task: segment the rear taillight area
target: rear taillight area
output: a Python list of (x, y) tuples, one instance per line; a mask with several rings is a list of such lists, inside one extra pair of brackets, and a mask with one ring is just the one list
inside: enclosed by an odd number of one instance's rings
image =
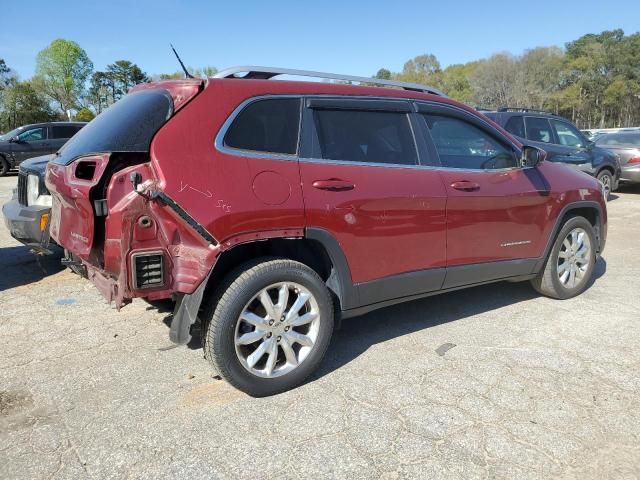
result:
[(629, 159), (627, 163), (628, 165), (631, 164), (640, 164), (640, 156), (636, 157), (634, 157)]

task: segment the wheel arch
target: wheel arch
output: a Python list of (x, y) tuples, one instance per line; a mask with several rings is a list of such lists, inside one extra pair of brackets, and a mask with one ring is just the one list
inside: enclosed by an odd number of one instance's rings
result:
[(602, 208), (598, 202), (592, 201), (579, 201), (570, 203), (563, 208), (557, 218), (556, 222), (549, 238), (543, 254), (537, 262), (532, 273), (537, 273), (542, 269), (559, 232), (568, 219), (577, 216), (581, 216), (587, 219), (594, 228), (598, 245), (598, 254), (602, 251), (604, 246), (603, 241), (603, 215)]

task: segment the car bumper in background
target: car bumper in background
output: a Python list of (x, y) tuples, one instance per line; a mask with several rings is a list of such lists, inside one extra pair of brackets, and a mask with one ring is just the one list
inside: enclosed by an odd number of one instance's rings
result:
[(622, 169), (621, 178), (622, 181), (632, 182), (636, 183), (640, 183), (640, 165), (632, 167)]
[(12, 237), (39, 253), (48, 254), (53, 253), (49, 249), (49, 223), (50, 207), (42, 206), (32, 206), (28, 207), (21, 205), (15, 197), (2, 207), (5, 224), (9, 230)]

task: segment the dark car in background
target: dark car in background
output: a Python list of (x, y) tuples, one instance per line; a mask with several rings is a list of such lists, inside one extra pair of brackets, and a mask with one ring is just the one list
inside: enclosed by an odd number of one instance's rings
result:
[(616, 154), (606, 149), (601, 148), (588, 139), (574, 124), (564, 118), (548, 112), (524, 108), (514, 108), (506, 107), (493, 112), (483, 111), (482, 113), (501, 126), (510, 133), (522, 139), (526, 139), (527, 143), (538, 147), (546, 151), (548, 161), (564, 163), (595, 177), (600, 181), (607, 196), (617, 188), (620, 177), (620, 164)]
[(595, 141), (596, 145), (611, 151), (618, 155), (621, 166), (621, 181), (639, 183), (640, 181), (640, 128), (639, 130), (604, 134), (598, 137)]
[(0, 136), (0, 177), (4, 176), (11, 170), (16, 168), (24, 161), (31, 158), (54, 153), (69, 139), (85, 126), (86, 122), (51, 122), (27, 125), (19, 127)]

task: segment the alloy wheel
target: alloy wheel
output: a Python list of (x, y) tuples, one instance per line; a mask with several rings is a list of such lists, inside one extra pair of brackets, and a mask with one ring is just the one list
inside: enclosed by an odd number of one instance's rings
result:
[(575, 228), (568, 233), (561, 245), (557, 261), (557, 274), (561, 284), (565, 287), (570, 289), (574, 288), (583, 281), (592, 261), (591, 248), (591, 244), (589, 236), (585, 230), (581, 228)]
[(234, 340), (236, 354), (244, 368), (254, 375), (265, 378), (275, 378), (289, 373), (300, 365), (314, 348), (319, 333), (320, 317), (318, 302), (310, 291), (301, 285), (293, 282), (280, 282), (266, 287), (256, 294), (244, 307), (236, 324)]

